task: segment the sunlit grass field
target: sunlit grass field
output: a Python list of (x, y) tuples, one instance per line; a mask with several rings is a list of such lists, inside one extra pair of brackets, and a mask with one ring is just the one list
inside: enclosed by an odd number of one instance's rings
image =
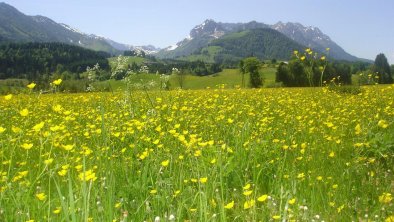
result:
[[(218, 73), (212, 75), (204, 76), (199, 76), (187, 74), (184, 78), (183, 83), (183, 89), (191, 90), (204, 89), (214, 89), (224, 85), (224, 87), (230, 89), (239, 88), (242, 84), (242, 76), (240, 73), (239, 69), (225, 69)], [(131, 77), (135, 83), (146, 83), (151, 82), (154, 84), (149, 88), (159, 90), (161, 87), (161, 82), (160, 75), (152, 74), (136, 74)], [(110, 88), (114, 91), (122, 91), (126, 89), (126, 84), (124, 81), (108, 80), (109, 81), (95, 82), (94, 84), (97, 89), (102, 90)], [(275, 83), (275, 76), (276, 70), (275, 68), (265, 67), (260, 70), (264, 78), (264, 87), (272, 87)], [(169, 88), (174, 89), (179, 89), (180, 85), (178, 76), (174, 75), (169, 75), (169, 81), (170, 85)], [(243, 79), (246, 87), (249, 83), (249, 75), (245, 74)]]
[(324, 88), (228, 89), (154, 91), (138, 91), (106, 93), (66, 94), (39, 94), (33, 91), (25, 95), (8, 95), (0, 97), (0, 221), (368, 221), (394, 221), (393, 195), (394, 191), (394, 86), (370, 86), (362, 89), (360, 94), (339, 94)]

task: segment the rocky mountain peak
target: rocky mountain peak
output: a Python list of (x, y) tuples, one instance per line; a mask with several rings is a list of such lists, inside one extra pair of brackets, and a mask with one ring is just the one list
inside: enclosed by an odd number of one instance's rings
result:
[(319, 41), (330, 41), (332, 40), (319, 29), (319, 28), (311, 26), (303, 26), (302, 24), (298, 23), (293, 23), (289, 22), (285, 23), (281, 22), (279, 22), (275, 24), (270, 27), (286, 35), (296, 41), (305, 41), (304, 39)]
[(205, 35), (211, 36), (215, 38), (218, 38), (225, 34), (224, 33), (225, 31), (220, 23), (218, 23), (211, 19), (207, 19), (201, 24), (194, 27), (190, 32), (190, 38), (194, 38), (199, 37)]

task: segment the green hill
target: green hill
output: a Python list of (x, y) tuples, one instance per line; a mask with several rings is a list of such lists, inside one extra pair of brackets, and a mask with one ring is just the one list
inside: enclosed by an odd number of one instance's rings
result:
[(198, 51), (189, 56), (185, 56), (179, 59), (193, 61), (199, 60), (207, 62), (213, 62), (226, 64), (231, 63), (236, 63), (245, 57), (254, 56), (264, 60), (274, 59), (283, 60), (288, 60), (294, 50), (303, 50), (305, 47), (297, 43), (280, 33), (274, 30), (266, 28), (259, 29), (255, 29), (232, 33), (225, 35), (218, 39), (211, 41), (208, 46), (204, 47)]

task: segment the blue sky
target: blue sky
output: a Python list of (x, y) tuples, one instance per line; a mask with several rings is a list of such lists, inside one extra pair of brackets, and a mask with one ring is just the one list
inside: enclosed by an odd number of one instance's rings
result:
[(160, 47), (172, 45), (186, 37), (192, 28), (209, 18), (221, 22), (248, 22), (253, 20), (269, 24), (273, 24), (279, 21), (286, 22), (298, 22), (306, 26), (314, 26), (319, 28), (346, 51), (356, 56), (374, 60), (378, 53), (384, 52), (390, 63), (394, 65), (394, 0), (388, 0), (286, 0), (239, 0), (235, 1), (227, 0), (137, 0), (62, 0), (2, 0), (28, 15), (42, 15), (50, 18), (57, 22), (65, 23), (82, 31), (107, 37), (119, 42), (135, 45), (143, 45), (150, 44)]

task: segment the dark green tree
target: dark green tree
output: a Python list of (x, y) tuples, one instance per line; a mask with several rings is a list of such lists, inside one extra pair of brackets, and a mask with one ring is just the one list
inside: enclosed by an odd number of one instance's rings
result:
[(393, 83), (393, 80), (390, 67), (387, 60), (386, 56), (382, 53), (378, 54), (375, 60), (374, 65), (372, 71), (378, 75), (379, 79), (379, 81), (377, 81), (381, 84)]
[(291, 75), (291, 79), (290, 86), (303, 87), (310, 86), (304, 66), (302, 62), (298, 60), (294, 60), (289, 63), (289, 68)]
[(283, 62), (281, 62), (277, 68), (276, 77), (275, 81), (278, 82), (282, 82), (284, 86), (289, 86), (290, 81), (291, 82), (290, 78), (291, 78), (289, 69), (287, 64)]
[(259, 70), (260, 68), (261, 63), (258, 58), (254, 57), (250, 57), (243, 60), (243, 67), (241, 68), (241, 72), (248, 73), (249, 73), (250, 77), (250, 86), (253, 88), (258, 88), (262, 86), (263, 84), (263, 78)]
[(390, 68), (392, 76), (394, 73), (394, 65), (391, 65)]
[(278, 61), (274, 58), (272, 59), (271, 60), (271, 64), (275, 65), (277, 62)]

